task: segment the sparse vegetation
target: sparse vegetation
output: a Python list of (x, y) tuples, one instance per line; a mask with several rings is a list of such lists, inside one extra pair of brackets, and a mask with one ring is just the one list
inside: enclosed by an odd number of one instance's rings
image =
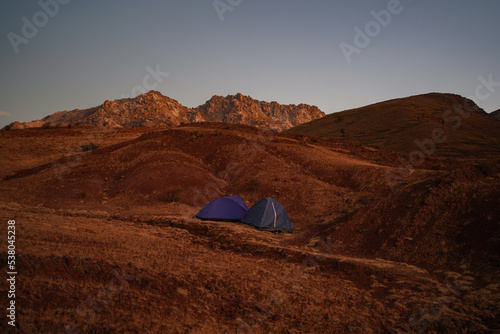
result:
[(51, 129), (56, 127), (49, 122), (45, 122), (41, 127), (43, 129)]
[(96, 143), (90, 142), (89, 143), (82, 145), (81, 148), (83, 152), (90, 151), (94, 150), (98, 148), (98, 145), (94, 144)]
[(171, 187), (165, 190), (163, 196), (163, 200), (170, 203), (173, 202), (179, 202), (180, 200), (180, 196), (183, 190), (182, 188), (178, 186), (173, 186), (175, 187)]
[(497, 175), (500, 171), (500, 160), (496, 159), (488, 159), (486, 160), (482, 160), (478, 162), (478, 167), (483, 174), (487, 176), (492, 176)]
[(374, 200), (376, 198), (372, 195), (363, 195), (355, 202), (364, 206), (368, 204)]
[(197, 131), (196, 131), (192, 133), (191, 141), (193, 141), (198, 138), (203, 138), (205, 135), (205, 133)]
[[(105, 326), (111, 332), (219, 332), (306, 333), (489, 332), (494, 329), (498, 292), (498, 207), (500, 158), (498, 154), (478, 152), (451, 159), (436, 152), (427, 159), (440, 170), (416, 169), (408, 176), (400, 167), (402, 155), (348, 142), (363, 132), (374, 137), (371, 143), (385, 149), (388, 132), (357, 128), (366, 122), (334, 124), (336, 114), (329, 125), (330, 137), (317, 132), (307, 136), (274, 133), (271, 140), (258, 140), (258, 146), (242, 146), (238, 143), (252, 144), (257, 131), (251, 127), (233, 126), (228, 130), (217, 124), (192, 125), (173, 132), (142, 128), (120, 128), (104, 138), (105, 148), (90, 154), (77, 154), (81, 160), (61, 160), (61, 151), (90, 142), (87, 128), (2, 132), (0, 150), (13, 161), (6, 160), (0, 205), (7, 215), (23, 222), (23, 237), (25, 284), (19, 284), (19, 296), (38, 296), (35, 305), (27, 302), (20, 320), (26, 331), (54, 332), (74, 321), (85, 333)], [(261, 197), (273, 196), (287, 208), (294, 227), (293, 235), (273, 235), (240, 223), (198, 220), (193, 217), (212, 197), (242, 195), (249, 207)], [(80, 310), (88, 304), (103, 306), (100, 316), (92, 317)], [(393, 193), (388, 188), (387, 171), (398, 172)], [(55, 312), (40, 313), (39, 303)], [(495, 139), (484, 131), (483, 143)], [(436, 124), (417, 138), (425, 139)], [(350, 134), (340, 137), (342, 125)], [(206, 137), (191, 142), (202, 132)], [(408, 146), (416, 137), (408, 136)], [(141, 302), (145, 295), (151, 303)], [(219, 131), (223, 137), (212, 137)], [(202, 196), (194, 198), (199, 189)], [(132, 317), (134, 321), (120, 321)]]
[(246, 182), (246, 190), (251, 192), (256, 191), (259, 187), (260, 183), (257, 179), (253, 178)]

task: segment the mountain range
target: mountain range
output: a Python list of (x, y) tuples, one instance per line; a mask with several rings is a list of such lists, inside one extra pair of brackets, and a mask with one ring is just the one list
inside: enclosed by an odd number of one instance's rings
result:
[(150, 91), (134, 98), (127, 98), (111, 101), (107, 100), (101, 105), (87, 109), (77, 109), (69, 111), (60, 111), (45, 117), (41, 120), (24, 123), (14, 122), (6, 127), (12, 129), (17, 129), (37, 127), (54, 127), (70, 125), (82, 125), (124, 127), (156, 127), (178, 125), (182, 123), (203, 122), (219, 122), (248, 125), (260, 128), (281, 131), (326, 115), (317, 107), (304, 104), (294, 105), (282, 105), (276, 102), (270, 102), (260, 101), (241, 94), (231, 95), (224, 97), (215, 95), (204, 104), (194, 108), (185, 107), (176, 100), (165, 96), (157, 91)]

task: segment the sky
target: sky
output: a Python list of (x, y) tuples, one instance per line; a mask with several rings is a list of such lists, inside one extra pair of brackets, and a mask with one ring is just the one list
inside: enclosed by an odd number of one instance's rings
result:
[(143, 1), (119, 0), (99, 1), (95, 0), (0, 0), (2, 4), (0, 16), (0, 128), (14, 121), (31, 121), (59, 111), (94, 107), (106, 101), (135, 96), (152, 88), (190, 108), (200, 105), (216, 94), (224, 96), (240, 92), (259, 100), (291, 104), (305, 103), (317, 106), (327, 114), (391, 99), (432, 92), (453, 93), (474, 99), (479, 106), (489, 113), (500, 108), (500, 44), (498, 38), (500, 27), (500, 1), (496, 0), (354, 0), (337, 1), (315, 0), (150, 0)]

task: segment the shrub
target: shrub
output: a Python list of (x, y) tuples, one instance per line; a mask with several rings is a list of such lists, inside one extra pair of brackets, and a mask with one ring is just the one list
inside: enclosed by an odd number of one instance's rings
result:
[(182, 190), (182, 188), (177, 186), (175, 187), (171, 187), (165, 190), (163, 198), (165, 202), (178, 202), (180, 201), (180, 197)]
[(374, 196), (370, 195), (363, 195), (355, 202), (364, 206), (368, 204), (374, 200), (375, 198)]
[(486, 160), (483, 160), (479, 162), (478, 163), (478, 167), (481, 172), (485, 175), (488, 176), (493, 176), (499, 173), (500, 173), (500, 160), (490, 159)]
[(258, 188), (260, 184), (260, 183), (257, 179), (253, 178), (246, 182), (246, 187), (247, 191), (256, 191)]
[(86, 144), (81, 146), (83, 152), (90, 151), (91, 151), (98, 148), (98, 146), (92, 142), (90, 142)]
[(44, 122), (46, 123), (42, 124), (41, 128), (44, 129), (51, 129), (55, 127), (56, 126), (54, 126), (49, 122)]

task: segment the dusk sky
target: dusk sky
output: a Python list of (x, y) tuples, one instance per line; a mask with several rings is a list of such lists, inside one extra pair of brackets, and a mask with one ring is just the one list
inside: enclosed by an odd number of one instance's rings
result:
[(61, 110), (82, 109), (99, 105), (106, 101), (139, 94), (151, 87), (189, 107), (197, 107), (215, 94), (223, 96), (240, 92), (256, 99), (287, 104), (305, 103), (315, 105), (326, 113), (336, 112), (390, 99), (431, 92), (454, 93), (473, 98), (487, 113), (500, 108), (500, 1), (372, 0), (347, 1), (245, 0), (183, 0), (117, 1), (48, 0), (34, 1), (2, 1), (0, 59), (0, 127), (15, 121), (32, 121)]

